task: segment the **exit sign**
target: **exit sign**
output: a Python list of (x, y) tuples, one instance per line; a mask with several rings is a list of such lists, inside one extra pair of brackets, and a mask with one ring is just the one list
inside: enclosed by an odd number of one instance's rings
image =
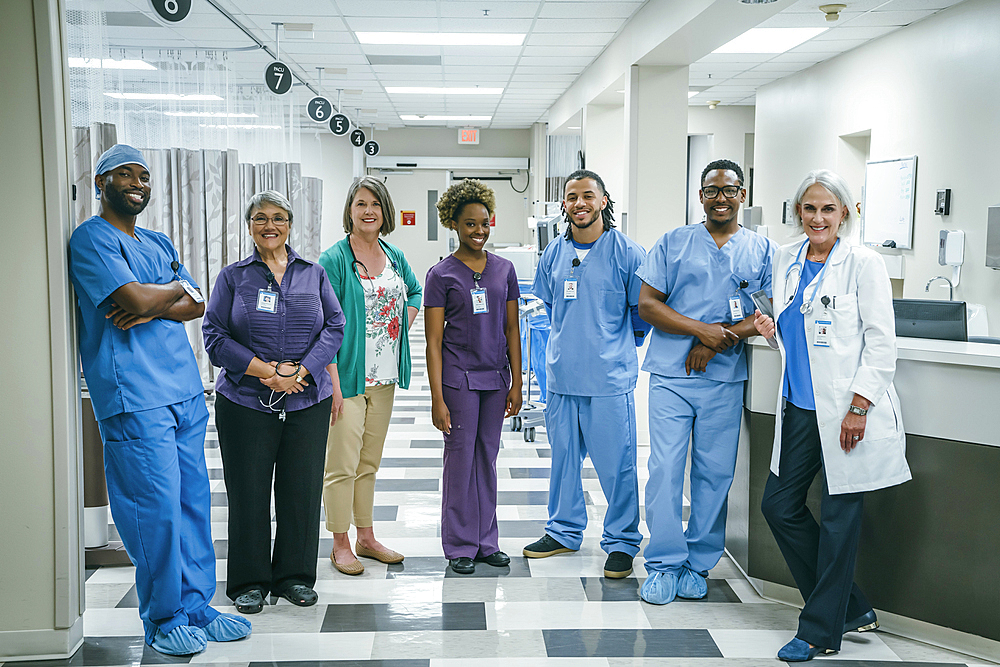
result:
[(480, 132), (480, 128), (459, 128), (458, 133), (458, 144), (472, 144), (479, 145)]

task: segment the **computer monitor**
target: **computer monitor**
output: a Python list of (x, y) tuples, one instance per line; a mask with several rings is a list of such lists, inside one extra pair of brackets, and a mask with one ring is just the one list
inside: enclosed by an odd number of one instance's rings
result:
[(946, 340), (967, 341), (967, 311), (965, 302), (957, 301), (906, 299), (893, 299), (896, 335), (908, 337)]

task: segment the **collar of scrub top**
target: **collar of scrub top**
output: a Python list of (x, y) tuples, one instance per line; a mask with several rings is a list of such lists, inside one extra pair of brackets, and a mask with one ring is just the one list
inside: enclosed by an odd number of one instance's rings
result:
[[(101, 155), (94, 169), (94, 174), (99, 175), (104, 174), (121, 166), (129, 164), (137, 164), (149, 171), (149, 168), (141, 152), (133, 147), (125, 144), (116, 144)], [(100, 200), (101, 192), (95, 181), (95, 198)]]
[[(805, 298), (805, 289), (808, 289), (808, 285), (803, 288), (803, 301), (800, 312), (804, 315), (813, 311), (812, 303), (820, 291), (825, 274), (827, 268), (832, 261), (834, 253), (840, 241), (838, 237), (833, 247), (828, 255), (816, 280), (816, 285), (810, 299)], [(786, 300), (786, 306), (792, 302), (797, 292), (803, 269), (802, 257), (805, 250), (809, 243), (808, 238), (800, 248), (796, 256), (795, 262), (787, 269), (785, 278), (787, 286), (788, 277), (793, 269), (797, 269), (796, 286), (791, 292), (791, 298)], [(824, 307), (829, 302), (829, 298), (825, 296)]]
[(478, 281), (482, 278), (485, 271), (488, 265), (489, 259), (489, 254), (490, 253), (486, 252), (486, 264), (485, 264), (482, 272), (473, 271), (473, 276), (474, 284), (476, 289), (480, 289), (479, 283)]

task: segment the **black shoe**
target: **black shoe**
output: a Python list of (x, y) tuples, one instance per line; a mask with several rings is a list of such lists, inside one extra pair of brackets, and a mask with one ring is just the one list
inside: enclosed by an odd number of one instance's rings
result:
[(604, 576), (608, 578), (624, 578), (633, 572), (633, 557), (623, 552), (616, 551), (609, 554), (604, 567)]
[(497, 551), (492, 554), (482, 557), (478, 557), (474, 560), (478, 562), (484, 562), (489, 565), (495, 567), (502, 567), (510, 565), (510, 559), (508, 555), (501, 551)]
[(533, 543), (526, 546), (523, 550), (523, 556), (531, 558), (543, 558), (562, 553), (566, 553), (575, 551), (564, 546), (547, 534), (540, 539)]
[(234, 605), (237, 611), (243, 614), (254, 614), (262, 611), (264, 604), (263, 594), (261, 590), (257, 589), (253, 589), (237, 597), (234, 601)]
[(457, 573), (462, 574), (471, 574), (475, 572), (475, 563), (472, 558), (466, 557), (460, 557), (458, 558), (450, 559), (449, 562), (450, 567)]
[(879, 626), (874, 610), (871, 610), (865, 614), (847, 622), (844, 627), (844, 634), (851, 632), (865, 632), (877, 629)]
[(271, 603), (275, 604), (278, 598), (284, 598), (294, 605), (302, 607), (307, 607), (316, 604), (318, 596), (314, 590), (307, 586), (299, 584), (295, 584), (287, 587), (281, 592), (276, 594), (272, 592), (271, 599)]

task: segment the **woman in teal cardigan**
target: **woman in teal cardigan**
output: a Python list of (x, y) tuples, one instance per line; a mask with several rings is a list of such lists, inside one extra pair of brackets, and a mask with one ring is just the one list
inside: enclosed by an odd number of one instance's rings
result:
[(345, 204), (343, 222), (347, 237), (326, 250), (318, 261), (327, 273), (347, 319), (343, 343), (334, 361), (327, 367), (334, 389), (330, 431), (328, 438), (323, 490), (327, 527), (334, 536), (334, 545), (330, 557), (335, 567), (344, 574), (360, 575), (365, 569), (352, 550), (347, 533), (352, 520), (357, 529), (356, 554), (386, 563), (401, 563), (403, 556), (376, 541), (373, 530), (374, 486), (392, 410), (395, 387), (408, 388), (411, 366), (408, 331), (420, 308), (422, 289), (401, 251), (379, 238), (389, 234), (395, 227), (393, 202), (383, 182), (366, 176), (353, 182)]

